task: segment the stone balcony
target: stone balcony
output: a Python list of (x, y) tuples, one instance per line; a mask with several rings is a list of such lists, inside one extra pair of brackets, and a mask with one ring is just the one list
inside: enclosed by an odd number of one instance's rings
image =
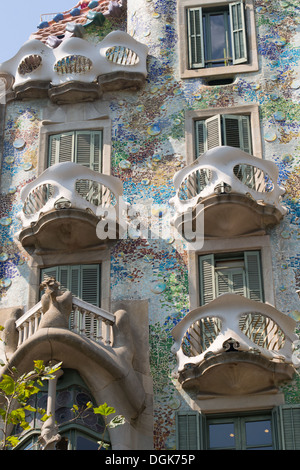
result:
[(50, 98), (53, 103), (62, 104), (90, 101), (100, 98), (104, 91), (131, 89), (139, 89), (144, 83), (147, 75), (146, 62), (148, 50), (147, 46), (138, 42), (125, 32), (121, 31), (112, 31), (101, 42), (96, 45), (78, 37), (67, 38), (56, 47), (52, 48), (37, 39), (33, 39), (26, 42), (12, 59), (0, 64), (0, 73), (2, 77), (8, 76), (11, 80), (4, 80), (8, 82), (13, 81), (12, 90), (7, 90), (8, 99), (21, 99)]
[(211, 302), (188, 313), (175, 327), (172, 332), (174, 340), (172, 351), (177, 356), (177, 367), (174, 373), (184, 388), (197, 390), (199, 396), (230, 396), (275, 391), (279, 383), (292, 377), (300, 362), (293, 350), (293, 343), (297, 341), (298, 337), (294, 332), (297, 323), (290, 317), (280, 312), (271, 305), (251, 300), (236, 294), (223, 294)]
[(277, 184), (278, 172), (276, 164), (250, 155), (237, 148), (222, 146), (207, 151), (191, 164), (177, 172), (174, 177), (174, 183), (176, 194), (170, 201), (176, 211), (173, 222), (178, 231), (184, 234), (184, 215), (192, 213), (193, 225), (197, 228), (197, 217), (204, 217), (204, 237), (209, 238), (256, 235), (265, 234), (268, 227), (278, 224), (286, 212), (280, 201), (284, 190)]
[(23, 188), (21, 192), (22, 210), (19, 214), (22, 227), (18, 235), (19, 240), (25, 248), (33, 248), (39, 253), (46, 252), (69, 251), (94, 247), (118, 238), (126, 227), (126, 211), (127, 205), (123, 199), (123, 187), (121, 182), (118, 178), (108, 175), (101, 174), (83, 166), (72, 162), (65, 162), (56, 164), (48, 168), (37, 178)]

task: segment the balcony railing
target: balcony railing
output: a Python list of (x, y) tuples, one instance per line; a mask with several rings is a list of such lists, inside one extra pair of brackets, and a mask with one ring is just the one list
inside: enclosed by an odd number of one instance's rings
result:
[(298, 338), (294, 331), (296, 323), (291, 317), (283, 314), (270, 305), (248, 299), (236, 294), (224, 294), (213, 301), (190, 312), (173, 330), (173, 337), (175, 341), (172, 350), (177, 357), (179, 372), (189, 365), (198, 365), (207, 358), (227, 351), (231, 349), (238, 351), (247, 351), (259, 354), (269, 360), (290, 363), (299, 366), (300, 361), (293, 356), (293, 344)]
[(278, 174), (278, 170), (276, 164), (270, 161), (263, 160), (248, 154), (237, 148), (222, 146), (207, 151), (191, 164), (186, 167), (175, 174), (174, 179), (174, 184), (176, 192), (176, 196), (169, 201), (175, 206), (177, 216), (182, 214), (188, 210), (193, 209), (198, 203), (215, 194), (237, 194), (246, 196), (260, 205), (265, 205), (272, 206), (284, 215), (287, 212), (280, 202), (284, 189), (277, 184)]
[[(92, 340), (100, 344), (107, 346), (112, 346), (112, 327), (115, 322), (115, 318), (114, 315), (102, 309), (92, 305), (73, 296), (72, 305), (72, 310), (69, 321), (69, 329), (75, 333)], [(40, 322), (43, 316), (42, 306), (41, 301), (19, 318), (16, 322), (16, 327), (19, 333), (18, 347), (20, 347), (23, 343), (37, 332), (39, 327)]]
[(23, 229), (30, 226), (34, 222), (38, 220), (40, 216), (54, 209), (71, 208), (90, 212), (96, 216), (102, 216), (109, 208), (113, 207), (117, 218), (122, 212), (122, 203), (126, 208), (126, 204), (123, 200), (123, 189), (121, 181), (117, 178), (109, 175), (105, 175), (94, 171), (81, 165), (70, 162), (65, 162), (56, 164), (48, 168), (36, 179), (24, 187), (21, 193), (21, 198), (23, 205), (23, 209), (19, 215), (21, 220)]
[(147, 67), (146, 62), (148, 51), (147, 46), (137, 41), (124, 31), (112, 31), (97, 45), (78, 37), (70, 37), (63, 40), (57, 47), (53, 48), (36, 39), (28, 40), (14, 57), (0, 65), (0, 73), (14, 78), (13, 90), (18, 98), (48, 96), (55, 102), (67, 100), (79, 102), (80, 96), (84, 101), (98, 99), (104, 89), (121, 89), (131, 87), (140, 87), (144, 82), (147, 75)]

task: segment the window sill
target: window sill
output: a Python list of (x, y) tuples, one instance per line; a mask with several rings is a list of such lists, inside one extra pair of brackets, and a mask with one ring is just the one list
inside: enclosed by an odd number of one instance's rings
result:
[(234, 76), (237, 74), (251, 72), (255, 72), (259, 70), (257, 62), (253, 64), (247, 64), (235, 65), (224, 67), (215, 67), (196, 69), (186, 69), (181, 72), (181, 79), (200, 78), (210, 78), (214, 77), (223, 78), (229, 78)]

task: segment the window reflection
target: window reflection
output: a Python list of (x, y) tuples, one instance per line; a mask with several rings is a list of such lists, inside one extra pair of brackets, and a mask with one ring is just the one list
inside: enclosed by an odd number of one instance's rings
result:
[(235, 446), (235, 432), (233, 423), (225, 423), (221, 424), (211, 424), (209, 427), (209, 431), (210, 447), (213, 448), (229, 448), (227, 447), (234, 448)]

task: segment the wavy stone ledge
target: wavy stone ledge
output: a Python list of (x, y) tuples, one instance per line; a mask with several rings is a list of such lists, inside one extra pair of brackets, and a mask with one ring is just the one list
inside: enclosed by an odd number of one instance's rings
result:
[(196, 389), (201, 397), (211, 397), (254, 394), (261, 393), (272, 392), (276, 393), (280, 384), (284, 381), (292, 379), (295, 372), (294, 368), (289, 364), (274, 361), (270, 361), (258, 354), (241, 351), (239, 352), (228, 352), (210, 357), (198, 365), (187, 367), (180, 373), (179, 380), (184, 389)]

